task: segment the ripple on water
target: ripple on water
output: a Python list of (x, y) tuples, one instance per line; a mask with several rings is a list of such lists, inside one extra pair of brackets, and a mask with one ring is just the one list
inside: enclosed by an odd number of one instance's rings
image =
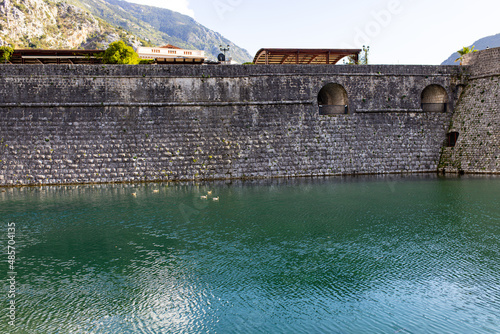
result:
[(150, 186), (121, 186), (52, 190), (43, 194), (39, 192), (8, 193), (13, 208), (2, 218), (18, 222), (22, 259), (19, 263), (19, 328), (25, 332), (126, 333), (256, 333), (283, 332), (488, 333), (500, 330), (500, 275), (500, 206), (497, 199), (499, 180), (460, 181), (391, 179), (391, 183), (369, 180), (352, 182), (320, 181), (298, 181), (279, 186), (230, 186), (210, 187), (222, 200), (218, 203), (200, 203), (201, 188), (177, 186), (153, 193)]

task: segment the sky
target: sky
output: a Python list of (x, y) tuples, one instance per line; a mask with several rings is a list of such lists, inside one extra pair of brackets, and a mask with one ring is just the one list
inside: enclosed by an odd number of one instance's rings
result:
[(454, 52), (481, 38), (500, 33), (500, 1), (496, 0), (354, 0), (350, 1), (324, 0), (286, 0), (127, 0), (133, 2), (171, 9), (192, 17), (208, 28), (218, 32), (239, 46), (248, 50), (252, 57), (261, 48), (360, 48), (364, 45), (370, 46), (369, 60), (370, 64), (440, 64)]

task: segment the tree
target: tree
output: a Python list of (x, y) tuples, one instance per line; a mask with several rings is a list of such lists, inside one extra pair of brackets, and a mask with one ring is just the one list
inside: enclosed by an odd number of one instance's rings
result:
[(363, 44), (363, 48), (361, 52), (357, 61), (356, 60), (354, 56), (349, 56), (346, 60), (348, 61), (344, 60), (344, 64), (349, 65), (368, 65), (369, 63), (368, 57), (370, 49), (370, 47), (368, 46), (364, 46)]
[(462, 48), (464, 49), (456, 51), (459, 53), (460, 57), (455, 60), (455, 62), (460, 61), (460, 65), (462, 65), (463, 59), (466, 54), (477, 52), (479, 50), (475, 50), (475, 46), (471, 46), (473, 47), (464, 47)]
[(13, 47), (3, 46), (1, 47), (0, 48), (0, 62), (2, 62), (7, 63), (10, 59), (14, 51)]
[(127, 45), (122, 41), (116, 41), (111, 43), (105, 51), (103, 55), (103, 63), (108, 64), (130, 64), (132, 65), (139, 64), (140, 60), (139, 56), (133, 49), (133, 48)]

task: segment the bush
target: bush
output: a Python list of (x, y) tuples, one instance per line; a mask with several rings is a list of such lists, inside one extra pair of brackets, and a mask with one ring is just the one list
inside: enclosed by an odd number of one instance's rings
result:
[(122, 41), (118, 41), (111, 43), (104, 53), (103, 56), (103, 63), (108, 64), (130, 64), (132, 65), (139, 64), (140, 60), (139, 56), (137, 54), (133, 49), (133, 48), (127, 45)]
[(25, 5), (21, 3), (17, 3), (16, 1), (13, 1), (13, 6), (17, 8), (21, 11), (25, 13), (28, 13), (28, 10)]
[(12, 47), (4, 46), (1, 47), (0, 48), (0, 62), (5, 62), (9, 61), (14, 51), (14, 50)]

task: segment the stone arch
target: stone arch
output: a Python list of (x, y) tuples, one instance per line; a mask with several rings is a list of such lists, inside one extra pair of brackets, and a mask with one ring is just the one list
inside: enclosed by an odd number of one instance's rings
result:
[(449, 100), (448, 94), (445, 89), (441, 85), (433, 84), (428, 86), (422, 91), (421, 98), (421, 105), (423, 111), (432, 112), (447, 112), (447, 107)]
[(344, 87), (338, 84), (334, 83), (329, 83), (322, 87), (322, 88), (318, 94), (318, 103), (320, 115), (331, 115), (348, 114), (349, 111), (348, 106), (348, 97), (347, 92)]

